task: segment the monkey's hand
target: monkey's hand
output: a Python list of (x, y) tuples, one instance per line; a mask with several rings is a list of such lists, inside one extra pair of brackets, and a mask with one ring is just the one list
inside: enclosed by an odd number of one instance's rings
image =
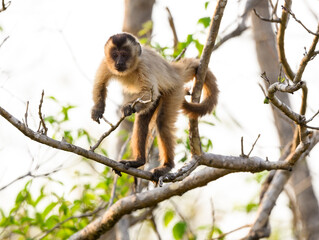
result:
[(135, 108), (131, 106), (133, 105), (131, 103), (127, 103), (129, 104), (124, 105), (121, 110), (121, 111), (125, 117), (128, 116), (129, 116), (136, 112)]
[(102, 108), (94, 106), (92, 109), (91, 114), (91, 118), (98, 123), (100, 123), (100, 119), (103, 117), (104, 109), (105, 108)]

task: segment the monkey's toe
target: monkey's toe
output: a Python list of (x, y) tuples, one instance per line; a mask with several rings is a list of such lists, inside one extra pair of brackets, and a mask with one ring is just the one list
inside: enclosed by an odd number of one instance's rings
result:
[(126, 168), (127, 169), (131, 167), (133, 168), (137, 168), (144, 165), (145, 163), (145, 161), (139, 159), (137, 160), (129, 161), (125, 161), (123, 160), (119, 162), (122, 163)]
[(172, 168), (173, 167), (166, 166), (162, 166), (151, 170), (152, 174), (153, 173), (152, 177), (152, 181), (156, 182), (157, 183), (160, 177), (168, 173)]
[(100, 119), (103, 117), (103, 111), (98, 111), (100, 110), (93, 109), (91, 113), (91, 118), (98, 123), (100, 123)]

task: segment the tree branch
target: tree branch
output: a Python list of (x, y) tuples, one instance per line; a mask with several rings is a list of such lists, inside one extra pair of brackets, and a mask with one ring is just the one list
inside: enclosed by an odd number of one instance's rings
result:
[(297, 19), (296, 15), (292, 12), (290, 8), (285, 6), (282, 6), (282, 9), (290, 14), (295, 20), (297, 22), (309, 33), (318, 37), (319, 37), (319, 33), (317, 33), (319, 32), (315, 33), (310, 30), (298, 19)]
[(198, 187), (205, 186), (208, 182), (216, 180), (232, 172), (233, 171), (228, 170), (214, 169), (205, 168), (197, 172), (192, 176), (187, 177), (182, 181), (178, 183), (171, 183), (166, 185), (161, 188), (155, 188), (155, 189), (140, 193), (123, 198), (115, 203), (104, 215), (98, 218), (89, 224), (83, 229), (73, 235), (68, 239), (73, 240), (80, 240), (84, 239), (89, 240), (97, 239), (103, 232), (105, 232), (114, 226), (115, 223), (123, 216), (132, 212), (136, 210), (141, 209), (152, 206), (173, 196), (181, 195), (190, 190)]
[[(266, 192), (261, 201), (257, 214), (256, 220), (254, 221), (253, 226), (250, 231), (248, 235), (245, 239), (248, 240), (258, 239), (264, 237), (262, 234), (264, 232), (263, 230), (267, 222), (271, 212), (275, 205), (277, 199), (279, 195), (282, 191), (292, 172), (286, 171), (277, 171)], [(317, 130), (311, 138), (309, 146), (307, 148), (296, 160), (304, 158), (312, 149), (319, 141), (319, 133)], [(292, 157), (290, 154), (286, 159), (288, 162)]]
[[(193, 86), (193, 90), (191, 100), (193, 102), (199, 103), (202, 89), (208, 66), (210, 59), (211, 54), (213, 50), (219, 29), (223, 14), (225, 8), (228, 0), (218, 0), (216, 8), (211, 21), (208, 37), (205, 44), (202, 55), (200, 59), (200, 64), (198, 68), (195, 81)], [(189, 135), (190, 139), (191, 153), (196, 155), (200, 155), (202, 151), (201, 146), (200, 138), (198, 128), (198, 119), (189, 119)]]
[[(211, 167), (222, 168), (238, 171), (247, 171), (252, 172), (275, 169), (284, 169), (289, 170), (290, 166), (279, 163), (274, 163), (255, 157), (250, 158), (244, 157), (231, 157), (214, 154), (203, 154), (205, 155), (195, 157), (189, 164), (183, 167), (175, 173), (171, 173), (163, 178), (163, 182), (175, 181), (179, 181), (183, 179), (188, 175), (199, 165), (206, 165)], [(119, 172), (124, 172), (133, 176), (149, 180), (151, 181), (152, 173), (134, 168), (127, 168), (122, 164), (104, 156), (64, 141), (58, 141), (38, 132), (33, 131), (1, 107), (0, 108), (0, 115), (8, 121), (21, 132), (26, 136), (35, 141), (60, 150), (74, 153), (81, 156), (95, 161), (110, 167)]]
[[(286, 27), (288, 23), (288, 16), (287, 12), (283, 10), (282, 12), (281, 19), (281, 23), (279, 26), (279, 28), (277, 36), (277, 41), (278, 53), (279, 59), (284, 69), (284, 71), (287, 76), (290, 80), (293, 80), (295, 75), (295, 74), (292, 70), (286, 58), (285, 52), (285, 48), (284, 43), (285, 33)], [(286, 0), (285, 2), (285, 6), (286, 8), (290, 8), (291, 4), (291, 0)]]
[[(111, 127), (108, 131), (103, 134), (96, 143), (96, 144), (91, 147), (90, 148), (91, 151), (95, 151), (95, 150), (107, 136), (109, 136), (121, 123), (126, 117), (127, 116), (123, 115), (118, 122), (114, 125), (106, 121)], [(140, 103), (145, 104), (153, 101), (153, 92), (151, 89), (151, 95), (150, 93), (151, 98), (147, 100), (142, 100), (142, 98), (137, 98), (131, 105), (132, 109), (138, 103)]]
[(302, 76), (305, 69), (309, 61), (311, 61), (313, 58), (319, 38), (319, 25), (318, 23), (317, 30), (317, 34), (314, 38), (309, 50), (308, 50), (307, 54), (304, 55), (303, 59), (302, 59), (297, 72), (294, 78), (293, 77), (293, 81), (295, 84), (301, 81)]
[(2, 0), (2, 9), (0, 9), (0, 13), (1, 12), (5, 11), (11, 4), (11, 1), (10, 1), (7, 3), (5, 3), (5, 0)]

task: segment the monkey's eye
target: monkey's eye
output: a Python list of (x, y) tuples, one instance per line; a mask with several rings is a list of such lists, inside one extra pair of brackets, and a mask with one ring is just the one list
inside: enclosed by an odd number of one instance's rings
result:
[(128, 53), (124, 52), (120, 55), (124, 58), (128, 58), (129, 54), (128, 56)]
[(115, 52), (112, 52), (111, 55), (113, 59), (116, 59), (118, 56), (119, 55)]

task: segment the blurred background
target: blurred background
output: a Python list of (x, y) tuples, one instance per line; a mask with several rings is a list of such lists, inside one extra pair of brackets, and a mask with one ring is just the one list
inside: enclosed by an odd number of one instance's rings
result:
[[(110, 36), (122, 31), (125, 12), (124, 1), (98, 0), (93, 1), (71, 0), (64, 1), (34, 0), (14, 0), (6, 11), (0, 13), (1, 42), (0, 55), (0, 105), (20, 120), (23, 121), (28, 101), (28, 125), (36, 130), (38, 126), (38, 107), (43, 89), (45, 94), (42, 112), (46, 117), (52, 117), (49, 126), (48, 135), (59, 139), (63, 136), (69, 136), (73, 142), (85, 148), (89, 148), (91, 140), (96, 139), (110, 127), (105, 123), (97, 124), (91, 120), (90, 113), (93, 102), (91, 93), (95, 72), (104, 54), (103, 49), (105, 43)], [(209, 66), (216, 76), (220, 90), (219, 102), (215, 115), (205, 116), (200, 127), (200, 133), (209, 151), (224, 155), (240, 155), (240, 140), (243, 136), (245, 151), (248, 152), (259, 134), (261, 135), (252, 154), (273, 161), (279, 160), (281, 148), (270, 105), (263, 103), (264, 95), (258, 84), (263, 82), (260, 76), (262, 72), (258, 63), (256, 52), (256, 46), (251, 27), (250, 27), (238, 37), (234, 37), (213, 52)], [(82, 159), (72, 154), (56, 150), (34, 142), (24, 136), (4, 119), (0, 117), (0, 208), (3, 213), (2, 217), (10, 215), (17, 201), (17, 195), (32, 178), (27, 188), (33, 198), (39, 197), (41, 187), (45, 186), (45, 201), (38, 206), (39, 211), (45, 209), (48, 203), (57, 201), (56, 195), (71, 203), (82, 194), (86, 184), (94, 185), (101, 181), (100, 173), (106, 171), (104, 166)], [(161, 222), (171, 209), (174, 216), (172, 221), (158, 226), (163, 239), (173, 239), (172, 228), (181, 220), (188, 222), (188, 229), (200, 239), (205, 239), (213, 224), (222, 232), (227, 232), (254, 221), (258, 202), (261, 180), (268, 174), (235, 173), (211, 183), (205, 187), (193, 190), (183, 195), (161, 203), (155, 212), (155, 220)], [(198, 19), (212, 16), (217, 2), (199, 0), (157, 0), (153, 6), (152, 17), (152, 44), (168, 55), (173, 51), (174, 38), (168, 19), (167, 6), (173, 16), (178, 38), (182, 42), (186, 42), (190, 35), (204, 45), (208, 29)], [(306, 47), (310, 47), (313, 37), (291, 18), (286, 33), (285, 49), (288, 60), (293, 69), (297, 69)], [(271, 239), (295, 239), (292, 229), (293, 215), (287, 194), (281, 194), (271, 217), (273, 233)], [(319, 70), (317, 57), (308, 66), (303, 76), (309, 88), (307, 118), (311, 117), (318, 110)], [(246, 2), (242, 1), (229, 1), (225, 10), (219, 34), (219, 39), (236, 28), (242, 20)], [(293, 11), (309, 29), (315, 30), (318, 24), (319, 8), (319, 1), (294, 1), (292, 7)], [(117, 109), (123, 100), (120, 85), (112, 82), (106, 104), (107, 109), (104, 116), (113, 123), (118, 121)], [(319, 148), (315, 147), (307, 159), (315, 195), (319, 195)], [(130, 229), (131, 239), (144, 239), (145, 234), (151, 239), (158, 239), (148, 224), (141, 222)], [(117, 131), (104, 141), (102, 146), (110, 159), (116, 159), (116, 140), (122, 133)], [(188, 121), (182, 114), (178, 121), (178, 136), (181, 142), (186, 142)], [(297, 93), (289, 97), (294, 110), (299, 111), (301, 92)], [(188, 47), (185, 56), (196, 57), (199, 53), (194, 41)], [(185, 157), (185, 145), (180, 144), (176, 151), (176, 162)], [(239, 231), (226, 239), (238, 239), (243, 236), (243, 232)], [(29, 172), (38, 177), (26, 176), (10, 185), (11, 182)], [(319, 126), (318, 118), (312, 122), (312, 126)], [(251, 26), (251, 18), (247, 17), (246, 26)], [(113, 179), (113, 175), (110, 171), (105, 175)], [(119, 183), (128, 187), (129, 183)], [(282, 11), (279, 6), (278, 15)], [(178, 211), (174, 205), (178, 203)], [(79, 135), (80, 128), (83, 135)]]

